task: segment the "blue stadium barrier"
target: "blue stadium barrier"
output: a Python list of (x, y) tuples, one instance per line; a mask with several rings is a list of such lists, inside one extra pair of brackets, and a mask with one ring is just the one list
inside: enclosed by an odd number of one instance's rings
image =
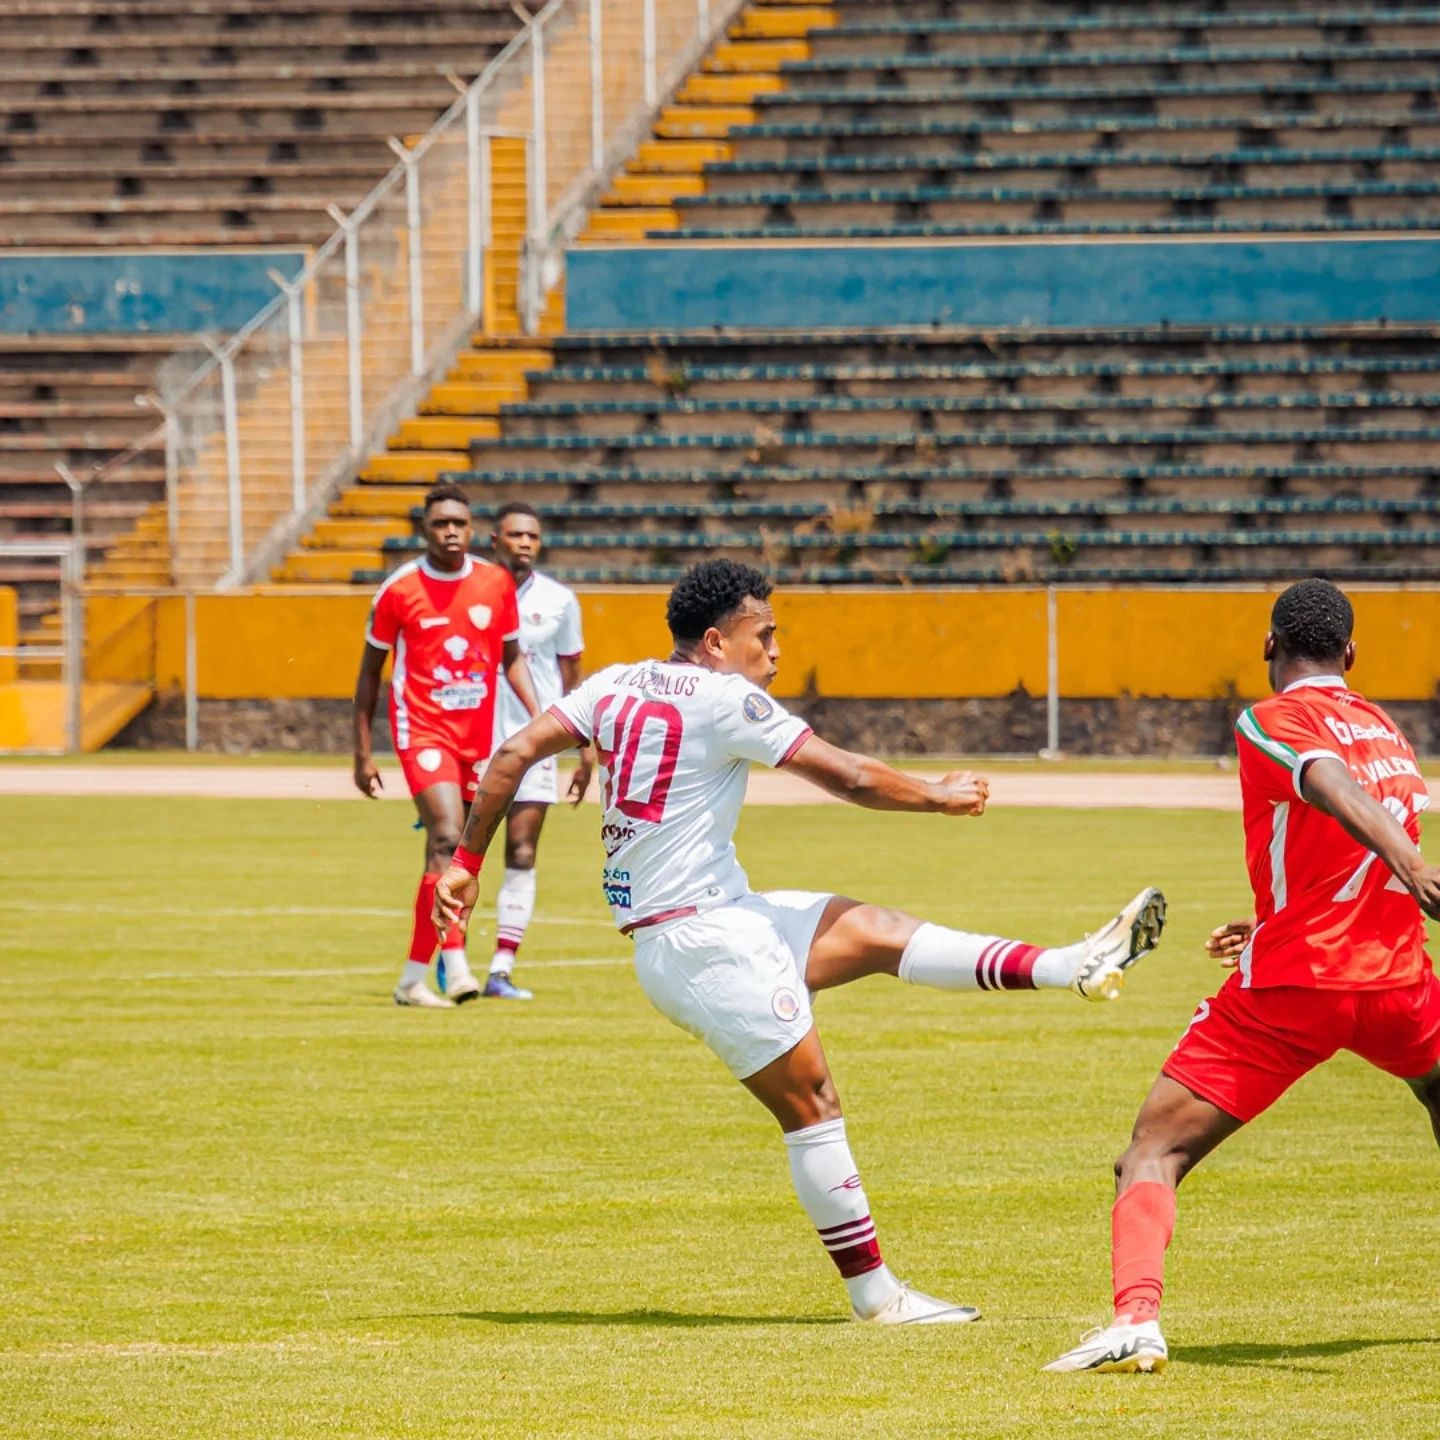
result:
[(228, 251), (207, 249), (187, 252), (82, 253), (8, 252), (0, 255), (0, 333), (92, 334), (230, 332), (240, 328), (279, 292), (267, 272), (273, 270), (292, 280), (308, 259), (304, 251)]
[(814, 328), (932, 324), (1089, 326), (1337, 323), (1440, 320), (1440, 238), (1299, 241), (1254, 238), (1015, 244), (978, 243), (726, 245), (579, 246), (569, 255), (565, 321), (571, 331), (697, 329), (709, 327)]

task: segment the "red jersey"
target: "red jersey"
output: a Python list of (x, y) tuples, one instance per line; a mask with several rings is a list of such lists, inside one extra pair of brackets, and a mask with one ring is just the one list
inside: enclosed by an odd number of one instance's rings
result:
[(397, 752), (430, 742), (456, 753), (485, 758), (491, 751), (497, 676), (506, 640), (518, 637), (519, 622), (514, 581), (505, 568), (467, 556), (460, 572), (453, 574), (436, 569), (426, 557), (402, 566), (381, 585), (373, 603), (365, 637), (370, 644), (394, 651), (390, 696), (392, 738)]
[(1383, 710), (1346, 687), (1338, 675), (1304, 679), (1243, 712), (1236, 726), (1247, 866), (1255, 896), (1257, 928), (1239, 963), (1242, 987), (1297, 986), (1338, 990), (1373, 990), (1411, 985), (1428, 973), (1424, 918), (1419, 906), (1380, 859), (1349, 836), (1336, 821), (1304, 801), (1298, 790), (1305, 762), (1322, 757), (1338, 758), (1362, 787), (1396, 816), (1418, 846), (1420, 813), (1429, 806), (1429, 795), (1410, 745)]

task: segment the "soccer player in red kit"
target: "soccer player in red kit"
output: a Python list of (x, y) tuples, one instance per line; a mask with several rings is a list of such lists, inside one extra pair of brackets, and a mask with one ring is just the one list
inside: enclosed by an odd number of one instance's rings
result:
[(470, 972), (462, 927), (451, 927), (440, 941), (446, 971), (443, 997), (426, 983), (438, 936), (431, 918), (434, 888), (459, 839), (466, 813), (491, 750), (498, 674), (501, 668), (525, 709), (538, 711), (527, 665), (520, 651), (516, 586), (508, 571), (469, 554), (473, 526), (468, 499), (461, 487), (446, 483), (430, 489), (424, 501), (425, 556), (398, 568), (379, 588), (371, 609), (355, 696), (354, 784), (366, 795), (376, 799), (382, 783), (372, 755), (372, 722), (384, 662), (394, 653), (389, 706), (392, 741), (426, 832), (425, 870), (416, 895), (410, 952), (394, 995), (396, 1004), (441, 1009), (478, 997), (481, 988)]
[(1411, 1086), (1440, 1138), (1440, 983), (1425, 952), (1425, 915), (1440, 919), (1440, 870), (1426, 865), (1418, 848), (1419, 818), (1430, 802), (1412, 747), (1384, 711), (1347, 687), (1342, 675), (1354, 664), (1353, 613), (1347, 598), (1330, 583), (1314, 578), (1289, 587), (1276, 601), (1263, 651), (1275, 694), (1243, 712), (1236, 727), (1247, 866), (1255, 898), (1255, 917), (1216, 928), (1206, 950), (1235, 970), (1216, 995), (1202, 1002), (1140, 1110), (1129, 1147), (1116, 1164), (1118, 1198), (1112, 1212), (1113, 1321), (1045, 1368), (1052, 1371), (1160, 1371), (1169, 1357), (1158, 1323), (1164, 1259), (1175, 1221), (1175, 1189), (1188, 1172), (1224, 1140), (1262, 1113), (1309, 1070), (1346, 1048)]

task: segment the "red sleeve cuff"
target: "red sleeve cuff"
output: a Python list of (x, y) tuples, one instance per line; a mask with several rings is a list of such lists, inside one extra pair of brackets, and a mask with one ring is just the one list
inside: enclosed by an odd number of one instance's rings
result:
[(588, 744), (589, 740), (566, 714), (557, 707), (552, 705), (544, 713), (558, 720), (580, 745)]
[(801, 747), (813, 734), (813, 728), (807, 725), (787, 749), (783, 756), (776, 763), (776, 768), (783, 766), (791, 759)]

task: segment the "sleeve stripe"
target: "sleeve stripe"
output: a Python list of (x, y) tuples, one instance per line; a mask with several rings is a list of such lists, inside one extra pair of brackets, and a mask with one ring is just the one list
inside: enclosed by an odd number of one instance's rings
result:
[(776, 763), (776, 768), (783, 766), (788, 762), (814, 733), (812, 728), (807, 724)]
[(562, 725), (581, 745), (589, 744), (588, 736), (584, 735), (571, 718), (555, 705), (552, 705), (543, 713), (558, 720)]
[(1252, 710), (1248, 709), (1242, 713), (1236, 725), (1236, 731), (1260, 751), (1288, 771), (1293, 770), (1297, 757), (1294, 749), (1266, 734), (1255, 719)]
[(389, 651), (393, 649), (393, 644), (379, 639), (374, 635), (373, 631), (367, 628), (365, 639), (368, 644), (378, 649)]

